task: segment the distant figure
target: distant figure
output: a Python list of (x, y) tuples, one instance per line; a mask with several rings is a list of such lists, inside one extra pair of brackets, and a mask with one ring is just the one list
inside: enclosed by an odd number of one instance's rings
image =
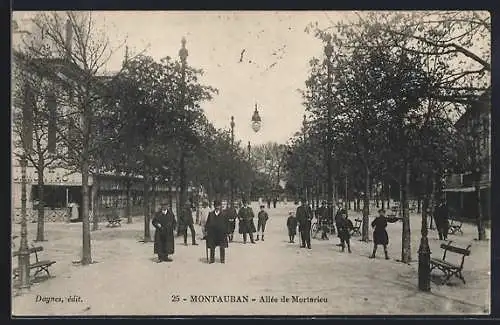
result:
[(209, 205), (208, 202), (204, 201), (202, 203), (202, 208), (200, 212), (200, 224), (202, 231), (202, 240), (206, 239), (206, 228), (205, 230), (206, 219), (210, 211)]
[(323, 240), (327, 240), (329, 239), (327, 235), (328, 231), (328, 217), (327, 213), (328, 211), (326, 207), (326, 202), (322, 201), (321, 205), (316, 211), (316, 216), (318, 220), (318, 224), (320, 225), (322, 233), (321, 235), (321, 239)]
[(225, 248), (228, 248), (227, 235), (228, 225), (226, 216), (222, 212), (221, 205), (222, 207), (221, 201), (214, 201), (214, 207), (215, 207), (214, 211), (210, 212), (207, 218), (206, 224), (207, 234), (207, 246), (210, 251), (210, 256), (209, 263), (211, 264), (215, 262), (215, 248), (219, 245), (220, 251), (220, 259), (221, 263), (225, 263)]
[(158, 255), (159, 262), (169, 262), (173, 260), (168, 257), (168, 255), (174, 254), (174, 229), (177, 223), (174, 215), (172, 211), (170, 206), (166, 203), (162, 203), (160, 206), (161, 210), (155, 213), (154, 218), (153, 216), (152, 224), (155, 228), (154, 243), (154, 253)]
[(348, 218), (346, 214), (341, 214), (341, 215), (337, 223), (337, 230), (338, 236), (340, 239), (340, 245), (343, 253), (345, 251), (345, 247), (347, 244), (348, 252), (351, 253), (350, 242), (351, 232), (354, 227), (352, 222)]
[(273, 201), (273, 208), (276, 208), (278, 199), (276, 196)]
[(307, 202), (305, 200), (301, 200), (300, 205), (296, 211), (296, 216), (299, 227), (299, 230), (301, 238), (301, 248), (305, 248), (307, 246), (308, 249), (311, 249), (311, 241), (310, 237), (311, 223), (311, 219), (310, 210), (307, 206)]
[(259, 231), (262, 237), (262, 241), (264, 241), (264, 234), (267, 221), (269, 218), (268, 213), (264, 210), (265, 206), (261, 204), (260, 209), (260, 210), (258, 214), (258, 219), (257, 234), (256, 241), (260, 240), (259, 239)]
[(297, 220), (294, 215), (293, 211), (289, 211), (289, 216), (287, 220), (287, 226), (289, 239), (289, 243), (294, 243), (294, 238), (296, 234), (297, 226)]
[(387, 220), (385, 216), (385, 210), (380, 208), (379, 212), (379, 216), (372, 221), (371, 225), (374, 229), (373, 234), (374, 245), (373, 252), (370, 258), (375, 258), (376, 253), (378, 245), (382, 245), (384, 249), (385, 259), (389, 259), (387, 248), (389, 241), (388, 235), (386, 230), (387, 224)]
[(229, 242), (232, 242), (233, 240), (234, 233), (236, 221), (238, 215), (236, 207), (236, 205), (233, 201), (233, 204), (232, 204), (225, 209), (224, 213), (227, 219), (228, 223), (228, 232), (227, 230), (228, 238)]
[(268, 196), (266, 200), (267, 200), (267, 208), (270, 209), (271, 207), (271, 198)]
[(256, 230), (253, 219), (254, 215), (252, 208), (247, 203), (246, 199), (243, 199), (242, 202), (243, 206), (240, 209), (238, 213), (239, 225), (239, 233), (243, 235), (244, 245), (247, 241), (247, 235), (249, 235), (251, 243), (255, 244), (253, 234)]
[(196, 235), (193, 222), (192, 210), (192, 206), (190, 202), (188, 201), (187, 201), (179, 216), (179, 222), (181, 222), (184, 239), (184, 245), (188, 246), (187, 241), (187, 231), (189, 227), (192, 239), (192, 245), (198, 245), (196, 242)]
[(446, 201), (443, 199), (441, 199), (434, 211), (435, 215), (435, 220), (437, 231), (438, 229), (439, 240), (447, 240), (447, 237), (449, 229), (449, 212), (446, 205)]

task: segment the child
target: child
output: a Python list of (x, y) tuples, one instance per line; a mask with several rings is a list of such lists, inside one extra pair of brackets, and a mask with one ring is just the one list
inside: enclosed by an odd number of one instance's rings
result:
[(269, 217), (267, 212), (264, 210), (265, 206), (264, 205), (260, 205), (260, 209), (261, 209), (258, 214), (258, 218), (257, 235), (256, 241), (260, 240), (259, 239), (259, 232), (261, 232), (262, 240), (263, 242), (264, 240), (264, 234), (266, 223)]
[(287, 224), (289, 239), (289, 243), (294, 243), (294, 237), (296, 234), (297, 224), (297, 220), (293, 212), (291, 210), (289, 213), (289, 216), (287, 220)]
[(342, 251), (343, 253), (345, 251), (345, 247), (347, 244), (348, 252), (351, 253), (350, 242), (351, 232), (354, 227), (352, 223), (347, 217), (348, 216), (344, 213), (343, 212), (337, 220), (337, 224), (338, 238), (339, 236), (341, 242), (340, 245), (342, 247)]
[(387, 250), (387, 246), (389, 242), (388, 235), (386, 229), (388, 221), (385, 215), (385, 210), (380, 208), (378, 217), (374, 219), (371, 225), (374, 229), (373, 234), (374, 245), (373, 252), (370, 258), (374, 258), (377, 250), (377, 245), (383, 245), (385, 255), (385, 259), (388, 260), (389, 258)]

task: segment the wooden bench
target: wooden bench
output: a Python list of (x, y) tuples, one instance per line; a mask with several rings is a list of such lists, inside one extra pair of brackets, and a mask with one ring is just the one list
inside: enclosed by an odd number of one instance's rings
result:
[(459, 233), (462, 235), (463, 235), (462, 226), (462, 221), (459, 222), (453, 219), (450, 219), (450, 222), (448, 230), (448, 234), (452, 234), (453, 235)]
[(107, 223), (108, 221), (107, 227), (110, 227), (121, 226), (121, 219), (119, 216), (113, 215), (106, 215)]
[[(36, 269), (34, 276), (35, 278), (38, 273), (45, 271), (50, 278), (49, 267), (52, 265), (56, 263), (56, 261), (46, 260), (39, 261), (38, 252), (43, 251), (43, 247), (41, 246), (36, 247), (32, 246), (34, 247), (29, 248), (29, 255), (34, 254), (36, 259), (35, 263), (30, 263), (29, 266), (30, 270), (32, 269)], [(14, 279), (15, 277), (16, 279), (19, 275), (19, 266), (13, 270)], [(16, 257), (20, 255), (20, 251), (16, 251), (13, 253), (13, 257)]]
[[(470, 249), (471, 245), (468, 245), (465, 249), (452, 245), (452, 241), (450, 241), (446, 244), (441, 244), (440, 248), (444, 249), (444, 253), (442, 259), (436, 258), (431, 258), (430, 262), (431, 264), (431, 271), (436, 268), (440, 270), (444, 273), (445, 277), (442, 284), (448, 283), (452, 276), (455, 276), (462, 280), (465, 285), (466, 282), (462, 274), (463, 267), (464, 265), (465, 257), (470, 255)], [(454, 253), (461, 256), (461, 261), (460, 265), (451, 263), (445, 259), (448, 252)]]
[(360, 229), (362, 225), (362, 219), (356, 218), (355, 220), (355, 224), (353, 225), (353, 229), (351, 231), (351, 236), (357, 235), (361, 236), (361, 232)]

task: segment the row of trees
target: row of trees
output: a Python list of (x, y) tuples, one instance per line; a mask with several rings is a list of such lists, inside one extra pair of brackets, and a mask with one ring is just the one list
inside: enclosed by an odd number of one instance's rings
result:
[[(382, 184), (382, 192), (389, 193), (390, 185), (399, 187), (403, 222), (402, 262), (411, 261), (409, 211), (408, 200), (410, 193), (423, 200), (422, 214), (427, 214), (439, 192), (441, 180), (447, 171), (472, 170), (461, 158), (469, 137), (456, 131), (453, 125), (456, 118), (462, 114), (466, 106), (476, 101), (489, 87), (489, 16), (477, 12), (429, 13), (413, 12), (411, 13), (368, 13), (348, 23), (342, 22), (325, 31), (313, 24), (308, 28), (329, 47), (333, 49), (333, 55), (327, 54), (324, 60), (315, 58), (310, 61), (311, 71), (303, 92), (304, 104), (309, 115), (308, 127), (292, 141), (291, 153), (288, 165), (289, 175), (305, 188), (318, 192), (327, 179), (328, 153), (331, 149), (335, 183), (349, 182), (350, 192), (363, 193), (363, 216), (362, 239), (368, 241), (368, 223), (370, 194), (374, 184)], [(484, 229), (478, 212), (479, 239), (484, 239)]]
[[(239, 175), (242, 183), (248, 183), (252, 170), (244, 150), (237, 141), (232, 147), (229, 131), (215, 128), (205, 117), (201, 105), (217, 94), (217, 89), (202, 84), (199, 79), (203, 72), (171, 57), (166, 57), (158, 61), (141, 53), (130, 57), (127, 50), (121, 69), (111, 74), (103, 71), (110, 58), (119, 48), (110, 48), (109, 39), (96, 24), (91, 14), (70, 12), (48, 12), (38, 14), (32, 19), (33, 28), (15, 53), (14, 94), (14, 128), (17, 150), (15, 154), (28, 159), (38, 172), (39, 203), (37, 240), (44, 240), (43, 176), (46, 168), (58, 166), (82, 174), (82, 229), (83, 239), (81, 264), (86, 265), (92, 263), (89, 208), (97, 206), (98, 178), (93, 177), (92, 196), (89, 192), (89, 176), (107, 172), (128, 176), (142, 177), (144, 184), (144, 241), (151, 241), (149, 219), (154, 208), (155, 184), (164, 183), (176, 187), (188, 184), (197, 189), (201, 187), (208, 193), (209, 199), (229, 197), (229, 180), (232, 175)], [(93, 230), (98, 228), (98, 217), (94, 216)]]

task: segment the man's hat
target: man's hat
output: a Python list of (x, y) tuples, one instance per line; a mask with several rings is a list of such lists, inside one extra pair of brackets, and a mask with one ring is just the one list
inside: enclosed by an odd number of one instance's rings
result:
[(385, 209), (382, 208), (377, 211), (380, 213), (385, 213)]
[(220, 207), (222, 204), (220, 200), (215, 200), (214, 203), (214, 207)]
[(261, 205), (260, 208), (265, 208), (265, 206), (263, 205)]

